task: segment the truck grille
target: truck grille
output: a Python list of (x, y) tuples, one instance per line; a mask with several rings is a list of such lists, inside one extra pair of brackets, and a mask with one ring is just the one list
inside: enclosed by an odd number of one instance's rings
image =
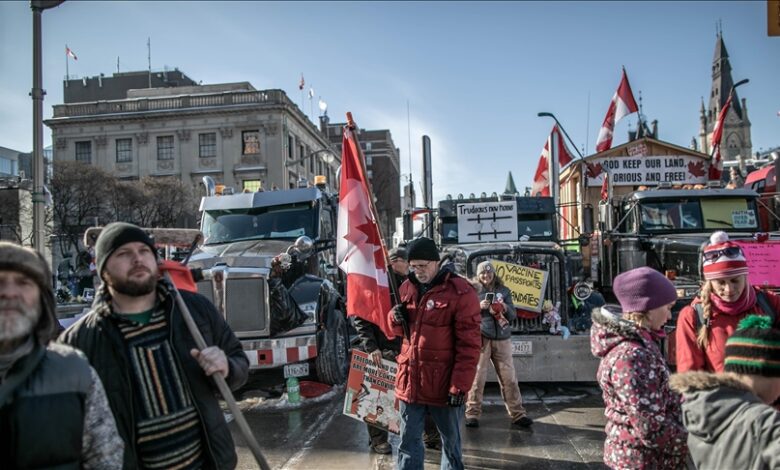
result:
[[(238, 337), (256, 336), (266, 332), (267, 328), (266, 301), (267, 282), (264, 277), (250, 277), (246, 278), (234, 277), (228, 277), (225, 283), (225, 294), (224, 311), (219, 312), (225, 316), (225, 320)], [(210, 299), (221, 311), (219, 302), (215, 302), (213, 285), (211, 280), (206, 280), (198, 283), (198, 292)]]

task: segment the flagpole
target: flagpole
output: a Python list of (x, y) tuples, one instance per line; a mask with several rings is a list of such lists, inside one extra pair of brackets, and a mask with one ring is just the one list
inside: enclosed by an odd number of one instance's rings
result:
[(66, 85), (67, 87), (67, 82), (69, 79), (69, 52), (68, 54), (69, 49), (67, 43), (66, 46)]
[[(366, 176), (367, 175), (365, 163), (365, 159), (356, 131), (357, 127), (353, 119), (351, 112), (346, 112), (347, 122), (346, 127), (351, 131), (351, 135), (355, 142), (362, 173), (368, 192), (369, 205), (372, 216), (376, 223), (380, 244), (385, 262), (386, 269), (389, 269), (390, 264), (387, 250), (379, 221), (378, 213), (375, 206), (373, 195), (373, 191)], [(387, 276), (392, 293), (398, 298), (398, 288), (392, 275)]]

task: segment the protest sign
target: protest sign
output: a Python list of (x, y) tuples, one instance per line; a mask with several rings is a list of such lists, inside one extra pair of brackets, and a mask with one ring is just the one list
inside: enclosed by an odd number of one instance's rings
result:
[(777, 269), (780, 264), (780, 242), (773, 241), (769, 241), (762, 243), (756, 242), (736, 241), (742, 247), (749, 269), (748, 279), (751, 285), (762, 287), (780, 287), (780, 270)]
[(379, 368), (365, 352), (353, 349), (346, 389), (345, 401), (343, 413), (348, 416), (394, 433), (398, 434), (400, 429), (399, 405), (394, 393), (395, 376), (397, 369), (397, 363), (383, 359), (383, 368)]
[(491, 260), (496, 270), (496, 274), (510, 290), (512, 294), (512, 300), (515, 307), (539, 313), (541, 310), (547, 285), (548, 273), (547, 271), (495, 260)]

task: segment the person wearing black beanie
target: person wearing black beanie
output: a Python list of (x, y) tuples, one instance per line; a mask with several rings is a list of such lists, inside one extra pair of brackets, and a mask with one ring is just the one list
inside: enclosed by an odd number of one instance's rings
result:
[(688, 444), (691, 457), (698, 470), (731, 468), (750, 469), (780, 469), (780, 413), (771, 406), (780, 404), (780, 329), (773, 328), (771, 317), (760, 315), (750, 315), (741, 320), (733, 334), (726, 341), (724, 365), (724, 373), (688, 372), (674, 375), (670, 381), (671, 386), (684, 395), (683, 409), (683, 421), (688, 431)]

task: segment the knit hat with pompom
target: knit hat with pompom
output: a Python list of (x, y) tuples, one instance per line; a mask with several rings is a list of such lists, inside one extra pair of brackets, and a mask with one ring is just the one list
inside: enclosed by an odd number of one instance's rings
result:
[(703, 273), (706, 280), (729, 278), (740, 275), (748, 274), (748, 265), (743, 252), (739, 245), (729, 240), (728, 234), (722, 231), (716, 231), (710, 238), (710, 244), (703, 249)]
[(772, 327), (772, 318), (761, 315), (749, 315), (740, 322), (737, 329), (728, 339), (726, 343), (724, 365), (724, 370), (728, 372), (769, 377), (780, 377), (780, 330)]

